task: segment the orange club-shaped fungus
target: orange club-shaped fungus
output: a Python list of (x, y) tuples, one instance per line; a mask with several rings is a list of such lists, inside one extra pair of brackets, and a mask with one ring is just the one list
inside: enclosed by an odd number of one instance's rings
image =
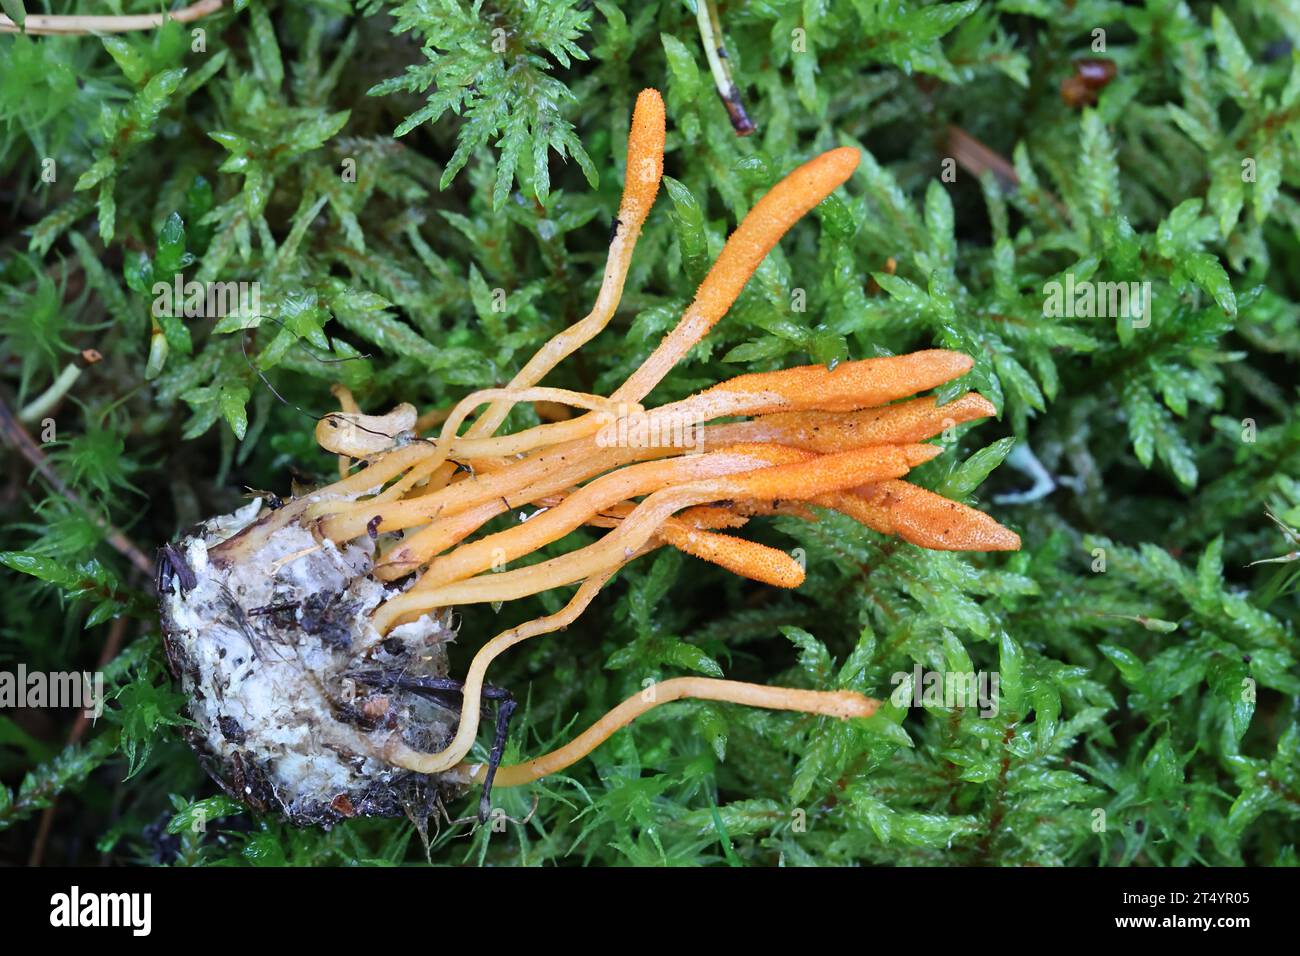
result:
[[(424, 814), (473, 783), (518, 786), (569, 766), (649, 708), (678, 699), (697, 698), (846, 719), (870, 718), (879, 702), (856, 692), (791, 689), (695, 677), (666, 680), (623, 702), (562, 748), (513, 766), (501, 766), (502, 721), (489, 759), (473, 758), (484, 702), (503, 695), (486, 682), (490, 663), (508, 648), (572, 624), (622, 566), (659, 547), (669, 547), (771, 587), (799, 587), (805, 570), (791, 555), (736, 534), (752, 517), (776, 513), (814, 518), (810, 505), (839, 511), (875, 531), (930, 549), (990, 551), (1018, 549), (1020, 538), (984, 513), (908, 483), (907, 474), (943, 450), (927, 441), (953, 425), (993, 415), (993, 405), (972, 391), (944, 405), (918, 394), (969, 372), (972, 359), (946, 349), (737, 376), (679, 401), (647, 408), (646, 397), (730, 309), (758, 265), (792, 225), (848, 179), (860, 160), (854, 148), (831, 149), (793, 170), (755, 204), (730, 237), (678, 323), (609, 397), (543, 386), (547, 374), (606, 328), (616, 312), (638, 237), (654, 202), (663, 172), (665, 113), (659, 92), (645, 89), (636, 101), (628, 143), (626, 182), (600, 290), (590, 313), (546, 342), (505, 386), (472, 392), (453, 408), (421, 416), (407, 403), (383, 415), (365, 415), (345, 389), (335, 387), (342, 409), (318, 421), (319, 445), (340, 457), (341, 480), (271, 507), (257, 501), (163, 550), (160, 586), (168, 658), (189, 698), (192, 742), (223, 787), (255, 807), (279, 809), (298, 822), (329, 823), (354, 814)], [(446, 644), (456, 636), (452, 613), (459, 605), (505, 602), (572, 585), (578, 588), (561, 610), (497, 634), (476, 651), (463, 676), (449, 675)], [(512, 434), (497, 434), (513, 406), (524, 401), (579, 410)], [(584, 525), (601, 533), (595, 543), (531, 564), (525, 559)], [(533, 515), (488, 534), (492, 518), (527, 507)]]

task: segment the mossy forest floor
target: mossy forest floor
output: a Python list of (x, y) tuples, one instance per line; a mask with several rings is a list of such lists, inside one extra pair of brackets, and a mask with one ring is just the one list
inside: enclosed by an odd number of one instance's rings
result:
[[(101, 37), (0, 35), (0, 418), (4, 438), (0, 673), (102, 672), (106, 712), (89, 723), (72, 707), (0, 707), (0, 860), (121, 864), (876, 865), (1295, 865), (1300, 834), (1300, 560), (1300, 321), (1300, 6), (1293, 2), (796, 0), (717, 4), (726, 63), (754, 132), (739, 137), (715, 87), (695, 2), (239, 0), (191, 23)], [(998, 419), (958, 427), (916, 481), (989, 512), (1024, 538), (1019, 553), (929, 553), (838, 517), (758, 519), (747, 532), (806, 561), (807, 583), (793, 592), (761, 586), (666, 549), (628, 566), (574, 626), (506, 654), (490, 675), (519, 699), (506, 759), (542, 754), (650, 680), (694, 674), (893, 697), (877, 718), (846, 723), (691, 701), (656, 710), (563, 774), (495, 797), (510, 823), (419, 834), (408, 820), (353, 819), (327, 832), (251, 815), (216, 790), (182, 739), (182, 702), (165, 671), (150, 566), (155, 550), (203, 518), (237, 508), (251, 489), (287, 495), (338, 473), (311, 435), (340, 381), (372, 412), (410, 401), (423, 412), (508, 380), (542, 342), (591, 308), (621, 188), (631, 105), (642, 87), (662, 89), (669, 113), (666, 176), (612, 325), (546, 383), (608, 395), (672, 327), (728, 234), (761, 193), (803, 160), (838, 145), (861, 150), (858, 172), (780, 242), (715, 331), (654, 393), (667, 402), (735, 374), (940, 347), (969, 353), (976, 367), (940, 397), (977, 389), (1000, 409)], [(237, 282), (260, 297), (256, 320), (159, 314), (155, 284)], [(462, 613), (453, 673), (490, 634), (562, 605), (567, 591)], [(148, 0), (25, 2), (25, 14), (157, 13)], [(987, 705), (934, 693), (943, 676), (984, 678)], [(509, 427), (538, 421), (523, 405)], [(476, 794), (448, 811), (472, 814)]]

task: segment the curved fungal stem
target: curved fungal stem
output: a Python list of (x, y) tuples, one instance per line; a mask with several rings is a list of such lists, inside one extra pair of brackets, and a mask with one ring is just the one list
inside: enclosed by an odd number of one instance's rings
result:
[[(648, 436), (667, 434), (684, 422), (691, 425), (723, 416), (762, 414), (757, 421), (700, 429), (707, 443), (772, 435), (772, 440), (821, 451), (844, 450), (873, 442), (879, 435), (885, 444), (933, 435), (948, 425), (993, 413), (992, 405), (973, 393), (946, 406), (936, 407), (930, 398), (919, 404), (872, 408), (963, 375), (973, 364), (967, 356), (944, 349), (844, 363), (832, 370), (816, 365), (734, 378), (691, 398), (647, 411), (638, 423)], [(660, 444), (627, 447), (614, 426), (626, 419), (628, 409), (620, 405), (613, 421), (608, 403), (600, 413), (556, 424), (591, 423), (585, 434), (553, 447), (554, 458), (541, 452), (528, 459), (531, 471), (521, 468), (512, 478), (501, 478), (474, 500), (473, 488), (444, 487), (419, 496), (401, 499), (420, 479), (433, 473), (449, 454), (473, 460), (486, 441), (488, 455), (501, 452), (500, 439), (455, 439), (451, 433), (458, 416), (449, 417), (437, 451), (424, 451), (410, 472), (378, 496), (359, 503), (331, 495), (311, 509), (311, 517), (328, 517), (320, 530), (334, 540), (349, 540), (365, 531), (373, 517), (380, 517), (379, 532), (397, 531), (455, 513), (454, 509), (513, 494), (533, 479), (569, 460), (583, 463), (567, 480), (574, 483), (634, 460), (679, 454), (683, 448)], [(848, 418), (798, 417), (793, 414), (849, 410), (866, 408), (870, 413)], [(410, 545), (400, 563), (431, 557), (427, 541)], [(479, 391), (477, 400), (504, 392), (521, 396), (557, 393), (553, 389)], [(552, 483), (548, 495), (563, 486)], [(595, 405), (594, 395), (583, 398)], [(825, 437), (812, 439), (824, 429)]]
[[(632, 376), (610, 397), (613, 403), (635, 404), (640, 402), (730, 308), (749, 278), (774, 245), (794, 223), (849, 178), (859, 161), (858, 151), (846, 146), (819, 155), (788, 174), (757, 202), (730, 237), (681, 320)], [(574, 419), (540, 425), (503, 438), (467, 437), (448, 446), (439, 441), (440, 453), (465, 457), (521, 454), (547, 445), (593, 435), (603, 425), (598, 416), (588, 414)], [(741, 412), (720, 411), (710, 417)]]
[(513, 600), (584, 579), (624, 563), (655, 534), (666, 518), (688, 507), (721, 500), (742, 499), (769, 501), (776, 499), (802, 500), (863, 484), (902, 476), (912, 467), (931, 458), (941, 450), (931, 445), (873, 447), (753, 470), (738, 475), (695, 481), (663, 489), (646, 497), (616, 528), (596, 543), (571, 553), (520, 569), (493, 573), (427, 589), (417, 588), (391, 598), (377, 609), (372, 620), (377, 631), (383, 635), (402, 618), (440, 607)]
[[(663, 704), (685, 699), (713, 700), (767, 709), (802, 712), (841, 719), (864, 719), (873, 716), (880, 706), (880, 701), (852, 691), (823, 691), (773, 687), (713, 678), (683, 677), (662, 681), (623, 701), (566, 745), (538, 758), (498, 769), (493, 784), (499, 787), (520, 786), (565, 769), (588, 755), (613, 734), (647, 712)], [(486, 765), (475, 764), (467, 768), (475, 782), (482, 782), (486, 773)]]
[[(339, 382), (331, 386), (330, 391), (340, 403), (340, 409), (343, 414), (358, 415), (361, 411), (350, 389)], [(340, 453), (338, 457), (338, 470), (340, 479), (346, 478), (351, 468), (351, 459), (348, 455)]]
[(394, 488), (385, 493), (389, 499), (395, 498), (409, 489), (421, 478), (431, 475), (447, 461), (456, 442), (456, 432), (474, 408), (485, 403), (506, 400), (511, 402), (528, 401), (548, 401), (575, 407), (615, 414), (625, 406), (604, 397), (562, 389), (539, 387), (511, 387), (501, 389), (485, 389), (474, 392), (456, 404), (444, 421), (440, 436), (435, 442), (433, 451)]
[(395, 477), (405, 471), (428, 453), (425, 446), (412, 445), (391, 451), (361, 470), (335, 483), (269, 512), (235, 535), (210, 550), (210, 555), (217, 564), (230, 564), (250, 556), (263, 548), (274, 533), (303, 518), (312, 506), (320, 503), (342, 500), (351, 500), (362, 494), (373, 493)]
[(571, 600), (557, 613), (533, 620), (501, 633), (484, 645), (472, 659), (464, 683), (461, 719), (453, 739), (443, 751), (433, 754), (423, 753), (410, 747), (396, 733), (389, 739), (384, 752), (385, 759), (397, 766), (422, 773), (436, 773), (446, 771), (457, 765), (472, 748), (479, 724), (480, 700), (486, 671), (493, 659), (509, 648), (529, 638), (564, 628), (578, 618), (618, 568), (612, 568), (583, 582)]
[[(446, 486), (433, 492), (379, 505), (375, 499), (348, 502), (328, 515), (321, 524), (321, 533), (336, 541), (350, 540), (364, 532), (374, 516), (381, 519), (375, 530), (380, 533), (402, 530), (436, 519), (444, 519), (487, 502), (499, 502), (507, 508), (528, 503), (538, 497), (553, 493), (611, 469), (635, 462), (669, 455), (673, 450), (659, 447), (601, 449), (593, 440), (580, 440), (537, 453), (500, 470)], [(417, 537), (409, 541), (413, 553), (420, 551), (416, 546)], [(312, 515), (328, 514), (328, 506)]]
[(572, 493), (561, 503), (525, 523), (481, 539), (433, 562), (412, 590), (429, 590), (519, 558), (563, 537), (602, 510), (630, 498), (650, 494), (679, 483), (747, 471), (766, 466), (782, 458), (789, 460), (793, 453), (782, 446), (753, 446), (701, 455), (633, 465), (610, 473)]

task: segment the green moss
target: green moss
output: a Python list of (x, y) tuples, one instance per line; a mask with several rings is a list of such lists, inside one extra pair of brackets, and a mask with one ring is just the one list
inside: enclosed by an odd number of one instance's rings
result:
[[(506, 655), (491, 676), (523, 701), (508, 744), (513, 757), (537, 755), (651, 679), (693, 672), (897, 697), (873, 720), (849, 724), (698, 702), (659, 709), (563, 775), (495, 799), (520, 825), (432, 839), (433, 862), (717, 864), (1295, 864), (1300, 815), (1296, 562), (1294, 528), (1300, 527), (1300, 416), (1296, 416), (1300, 224), (1300, 17), (1291, 4), (1145, 2), (725, 4), (721, 11), (731, 68), (757, 133), (737, 138), (716, 95), (691, 6), (548, 0), (470, 4), (247, 0), (195, 24), (109, 38), (0, 36), (0, 388), (12, 412), (36, 400), (84, 348), (101, 352), (44, 421), (26, 423), (49, 467), (35, 478), (24, 456), (8, 455), (0, 669), (93, 670), (117, 616), (126, 648), (107, 669), (108, 715), (65, 750), (75, 711), (0, 715), (0, 855), (25, 859), (43, 809), (58, 801), (47, 860), (104, 853), (117, 862), (304, 864), (423, 862), (426, 850), (408, 822), (357, 819), (326, 833), (248, 817), (214, 791), (181, 739), (147, 580), (112, 543), (109, 521), (147, 553), (254, 488), (289, 494), (291, 470), (313, 483), (335, 468), (311, 441), (312, 418), (334, 407), (327, 386), (344, 381), (367, 409), (446, 406), (473, 388), (503, 383), (547, 337), (588, 311), (620, 192), (631, 102), (643, 86), (664, 90), (669, 114), (667, 173), (613, 326), (546, 383), (604, 393), (631, 372), (676, 319), (729, 231), (761, 192), (803, 159), (838, 144), (862, 149), (860, 170), (769, 256), (725, 321), (654, 393), (666, 401), (735, 373), (941, 346), (972, 354), (977, 367), (942, 395), (974, 387), (998, 405), (1001, 420), (963, 427), (919, 482), (984, 507), (1024, 536), (1021, 553), (993, 556), (924, 552), (836, 517), (766, 522), (758, 535), (807, 559), (807, 584), (778, 593), (669, 552), (631, 565), (575, 626)], [(184, 280), (258, 283), (260, 318), (153, 318), (154, 283)], [(996, 715), (934, 701), (907, 707), (919, 672), (997, 673)], [(1139, 283), (1150, 307), (1137, 318), (1052, 307), (1052, 283)], [(482, 638), (563, 601), (555, 595), (464, 614), (459, 664)], [(1059, 86), (1084, 56), (1113, 60), (1117, 74), (1088, 108), (1064, 103)], [(980, 175), (955, 128), (1009, 163)], [(57, 3), (54, 12), (92, 12), (93, 3)], [(1039, 468), (1053, 489), (1026, 495)]]

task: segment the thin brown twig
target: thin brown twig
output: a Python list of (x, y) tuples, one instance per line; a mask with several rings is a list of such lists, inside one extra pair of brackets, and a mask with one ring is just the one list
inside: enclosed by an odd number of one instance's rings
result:
[[(977, 178), (981, 177), (986, 171), (991, 172), (1003, 192), (1009, 194), (1017, 191), (1021, 185), (1019, 177), (1012, 163), (1000, 154), (956, 125), (948, 125), (947, 130), (947, 148), (961, 168)], [(1051, 191), (1042, 192), (1062, 217), (1068, 217), (1068, 209)]]
[[(58, 799), (56, 795), (42, 814), (28, 863), (28, 866), (41, 866), (56, 812)], [(118, 617), (112, 621), (97, 664), (97, 670), (102, 671), (118, 654), (124, 641), (128, 620), (124, 617)], [(67, 737), (66, 746), (72, 746), (82, 738), (90, 722), (83, 709), (78, 715)]]
[(76, 493), (62, 479), (50, 464), (46, 456), (13, 414), (5, 401), (0, 397), (0, 435), (7, 444), (12, 444), (55, 491), (81, 510), (94, 518), (106, 534), (106, 539), (111, 546), (130, 561), (133, 567), (148, 577), (153, 577), (154, 564), (137, 545), (115, 526), (92, 511)]
[(179, 10), (156, 14), (87, 16), (83, 15), (51, 15), (35, 14), (26, 16), (22, 28), (7, 16), (0, 15), (0, 33), (23, 33), (31, 35), (81, 35), (131, 32), (158, 28), (168, 19), (181, 23), (189, 23), (216, 12), (223, 6), (225, 0), (201, 0)]
[(1020, 181), (1013, 165), (1004, 157), (956, 125), (949, 125), (947, 129), (948, 137), (948, 149), (962, 168), (978, 178), (986, 171), (991, 171), (1004, 191), (1011, 192), (1019, 187)]

